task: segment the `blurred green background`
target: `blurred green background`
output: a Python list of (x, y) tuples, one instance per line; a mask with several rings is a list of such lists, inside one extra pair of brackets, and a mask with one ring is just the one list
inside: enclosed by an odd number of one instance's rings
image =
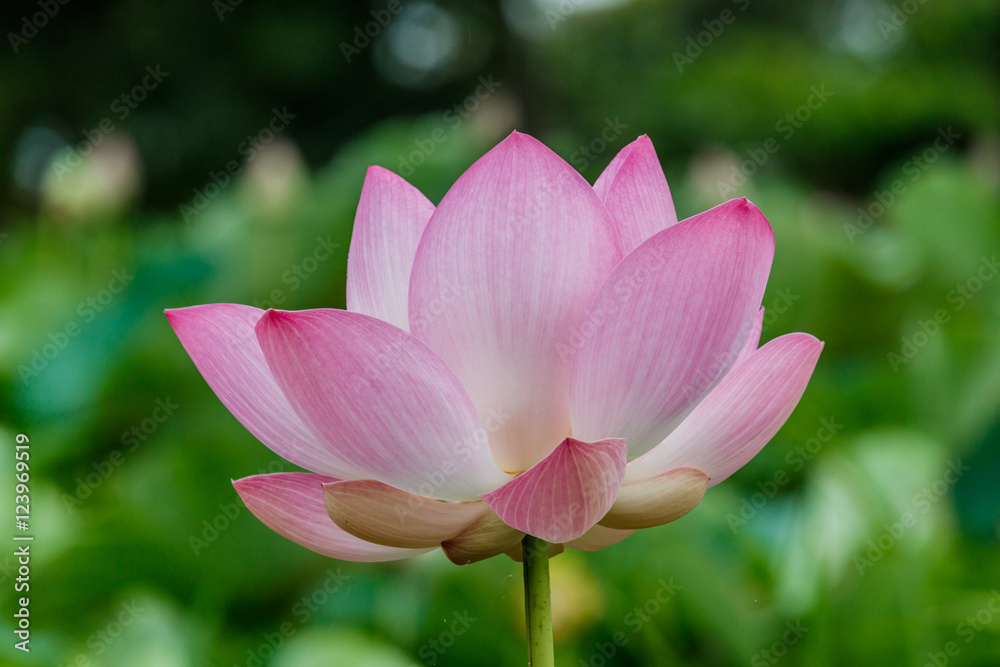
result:
[[(565, 553), (553, 561), (557, 650), (560, 665), (999, 665), (1000, 659), (1000, 284), (997, 261), (1000, 244), (1000, 5), (990, 0), (723, 1), (507, 0), (503, 2), (243, 3), (238, 0), (42, 2), (4, 3), (0, 55), (0, 449), (2, 506), (13, 509), (14, 435), (31, 437), (33, 546), (31, 655), (13, 649), (14, 543), (0, 551), (0, 663), (43, 665), (359, 665), (524, 665), (520, 568), (506, 557), (458, 568), (438, 553), (399, 563), (364, 565), (327, 560), (270, 532), (243, 508), (229, 479), (291, 469), (244, 430), (208, 389), (161, 315), (164, 308), (223, 301), (287, 308), (343, 307), (347, 249), (365, 168), (376, 163), (404, 175), (436, 202), (467, 166), (515, 127), (539, 137), (593, 181), (620, 148), (643, 132), (654, 140), (682, 219), (735, 196), (749, 196), (768, 216), (778, 239), (763, 339), (805, 330), (827, 342), (814, 377), (793, 417), (759, 456), (686, 517), (595, 554)], [(321, 242), (341, 244), (326, 261), (313, 254)]]

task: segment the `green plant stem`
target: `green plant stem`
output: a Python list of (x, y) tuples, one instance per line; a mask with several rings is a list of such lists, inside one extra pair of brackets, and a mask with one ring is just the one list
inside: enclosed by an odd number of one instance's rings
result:
[(549, 544), (541, 539), (526, 534), (522, 542), (525, 602), (525, 608), (530, 667), (554, 667), (554, 654), (552, 630), (552, 612), (549, 573)]

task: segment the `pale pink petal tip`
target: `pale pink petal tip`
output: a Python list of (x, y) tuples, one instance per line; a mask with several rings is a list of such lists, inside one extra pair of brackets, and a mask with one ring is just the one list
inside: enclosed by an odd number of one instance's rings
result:
[(371, 166), (367, 172), (355, 218), (348, 258), (346, 297), (348, 310), (373, 316), (408, 331), (408, 298), (410, 273), (418, 244), (426, 225), (434, 211), (434, 207), (426, 197), (401, 177), (381, 167)]
[(752, 353), (729, 373), (666, 439), (646, 455), (632, 462), (627, 473), (628, 484), (652, 477), (677, 467), (690, 467), (705, 471), (711, 478), (710, 487), (724, 480), (748, 462), (775, 435), (794, 409), (807, 386), (824, 345), (820, 340), (808, 334), (794, 333), (774, 339)]
[(677, 217), (668, 185), (651, 140), (646, 135), (642, 135), (619, 152), (595, 183), (594, 189), (603, 201), (617, 228), (625, 253), (629, 252), (656, 233), (677, 223)]
[(414, 494), (445, 500), (476, 500), (481, 493), (510, 479), (495, 466), (484, 430), (463, 387), (442, 360), (417, 339), (400, 329), (370, 316), (338, 310), (322, 309), (294, 312), (268, 311), (255, 327), (261, 347), (279, 387), (301, 417), (343, 461), (362, 473), (361, 477), (374, 480)]
[(372, 562), (404, 559), (426, 552), (430, 549), (403, 549), (374, 544), (360, 539), (343, 531), (328, 517), (324, 503), (323, 484), (338, 481), (332, 477), (308, 473), (277, 473), (249, 477), (233, 481), (233, 485), (245, 504), (256, 517), (277, 533), (315, 552), (337, 559), (362, 562)]
[(268, 366), (253, 329), (265, 311), (250, 306), (220, 303), (165, 310), (165, 314), (179, 340), (206, 381), (224, 405), (255, 437), (281, 457), (310, 470), (343, 478), (352, 476), (351, 471), (302, 420), (281, 391)]

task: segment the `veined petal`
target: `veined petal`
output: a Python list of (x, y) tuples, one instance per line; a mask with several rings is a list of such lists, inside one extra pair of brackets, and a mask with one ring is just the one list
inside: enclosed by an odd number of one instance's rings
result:
[(704, 496), (709, 480), (708, 474), (693, 468), (677, 468), (654, 477), (623, 485), (611, 509), (600, 521), (600, 525), (615, 529), (639, 529), (661, 525), (678, 519), (694, 509)]
[(206, 381), (225, 406), (256, 438), (281, 457), (307, 469), (344, 478), (357, 477), (335, 454), (298, 416), (280, 390), (268, 367), (253, 329), (264, 311), (249, 306), (232, 304), (209, 304), (165, 311), (166, 316), (185, 349)]
[(749, 335), (734, 364), (734, 367), (749, 358), (758, 348), (762, 332), (765, 310), (762, 305), (758, 312), (757, 317)]
[(409, 278), (419, 240), (435, 208), (422, 193), (396, 174), (380, 167), (373, 166), (368, 169), (354, 223), (348, 260), (346, 295), (348, 310), (373, 316), (405, 330), (409, 330), (408, 307)]
[(677, 223), (677, 217), (667, 182), (651, 141), (646, 135), (642, 135), (620, 151), (597, 180), (593, 188), (601, 198), (618, 229), (622, 240), (623, 250), (626, 254), (659, 231)]
[(597, 551), (622, 541), (636, 532), (635, 530), (619, 530), (606, 527), (600, 524), (596, 524), (581, 537), (570, 541), (565, 544), (566, 548), (582, 551), (589, 552)]
[(473, 165), (457, 181), (434, 212), (418, 248), (410, 284), (410, 330), (443, 358), (461, 381), (485, 424), (497, 410), (510, 416), (489, 433), (497, 465), (509, 472), (522, 472), (548, 454), (569, 431), (568, 397), (572, 350), (566, 345), (601, 283), (621, 256), (607, 213), (591, 187), (571, 167), (535, 139), (515, 132)]
[(336, 310), (323, 309), (293, 312), (267, 310), (255, 328), (263, 353), (279, 386), (300, 417), (344, 460), (371, 479), (423, 496), (452, 500), (471, 500), (508, 479), (494, 464), (485, 433), (464, 390), (446, 365), (420, 341), (398, 328), (366, 315)]
[(484, 503), (485, 511), (459, 534), (441, 544), (441, 548), (453, 563), (463, 565), (483, 560), (506, 552), (515, 547), (519, 549), (525, 533), (515, 530), (506, 524)]
[(797, 404), (808, 383), (823, 346), (822, 342), (808, 334), (796, 333), (782, 336), (769, 342), (732, 370), (695, 409), (670, 436), (646, 455), (630, 464), (626, 478), (629, 483), (657, 476), (664, 471), (679, 467), (697, 468), (710, 475), (709, 487), (718, 484), (744, 465), (759, 452), (785, 422)]
[(255, 516), (275, 532), (313, 551), (333, 558), (362, 562), (386, 561), (407, 558), (427, 552), (430, 549), (399, 549), (365, 542), (343, 531), (330, 520), (324, 507), (323, 484), (337, 481), (329, 476), (307, 473), (277, 473), (249, 477), (234, 481), (233, 485), (246, 505)]
[(732, 201), (688, 219), (653, 236), (624, 259), (609, 276), (590, 309), (574, 361), (571, 397), (572, 434), (589, 441), (615, 436), (627, 439), (630, 460), (642, 455), (663, 440), (710, 389), (728, 372), (746, 342), (760, 305), (774, 250), (774, 234), (759, 210), (744, 199)]
[(324, 485), (324, 495), (327, 514), (343, 530), (365, 541), (388, 546), (406, 548), (432, 548), (455, 536), (480, 515), (489, 510), (481, 501), (456, 503), (441, 502), (403, 491), (373, 480), (334, 481)]
[(625, 471), (625, 442), (617, 438), (592, 443), (566, 438), (549, 456), (498, 489), (481, 496), (505, 523), (518, 530), (552, 543), (563, 543), (580, 537), (604, 516), (613, 503)]

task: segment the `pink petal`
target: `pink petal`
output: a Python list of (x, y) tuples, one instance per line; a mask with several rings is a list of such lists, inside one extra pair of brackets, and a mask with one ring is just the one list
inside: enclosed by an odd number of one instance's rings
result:
[(380, 167), (373, 166), (368, 169), (355, 219), (348, 260), (346, 295), (348, 310), (373, 316), (405, 330), (409, 330), (408, 309), (409, 280), (413, 261), (420, 238), (435, 208), (424, 195), (396, 174)]
[(453, 563), (463, 565), (483, 560), (506, 552), (515, 548), (519, 549), (524, 533), (516, 530), (501, 521), (493, 511), (486, 506), (486, 510), (459, 534), (441, 544), (441, 548)]
[(482, 495), (483, 499), (505, 523), (518, 530), (553, 543), (562, 543), (580, 537), (604, 516), (613, 503), (625, 471), (625, 442), (617, 438), (592, 443), (566, 438), (550, 455), (525, 472), (494, 491)]
[(429, 551), (429, 549), (400, 549), (368, 543), (345, 532), (334, 524), (327, 515), (324, 505), (323, 484), (337, 480), (331, 477), (307, 473), (278, 473), (253, 476), (234, 481), (233, 485), (251, 512), (266, 525), (279, 534), (313, 551), (333, 558), (362, 562), (373, 562), (403, 559)]
[(677, 223), (677, 218), (667, 182), (651, 141), (646, 135), (642, 135), (620, 151), (597, 180), (594, 187), (617, 226), (622, 240), (623, 250), (626, 254), (659, 231)]
[(649, 478), (676, 467), (690, 467), (705, 471), (711, 478), (709, 486), (718, 484), (744, 465), (760, 451), (784, 423), (797, 404), (808, 383), (823, 346), (822, 342), (807, 334), (795, 333), (774, 339), (752, 354), (747, 361), (734, 368), (676, 429), (658, 446), (645, 456), (631, 463), (626, 477), (631, 482)]
[(456, 503), (445, 503), (402, 491), (373, 480), (335, 481), (323, 486), (327, 514), (343, 530), (365, 541), (399, 548), (424, 548), (437, 547), (442, 542), (456, 536), (479, 516), (487, 512), (488, 508), (482, 502)]
[(566, 344), (602, 281), (621, 256), (607, 214), (593, 190), (575, 170), (533, 138), (515, 132), (463, 173), (441, 202), (428, 225), (417, 252), (410, 287), (410, 329), (444, 359), (461, 380), (485, 424), (498, 410), (510, 416), (489, 433), (498, 466), (510, 472), (522, 472), (549, 453), (570, 432), (568, 396), (572, 351)]
[(279, 386), (298, 414), (341, 458), (369, 478), (423, 496), (453, 500), (471, 500), (508, 479), (493, 462), (486, 435), (469, 400), (458, 381), (441, 360), (416, 338), (393, 326), (369, 316), (337, 310), (324, 309), (294, 312), (268, 310), (255, 327), (264, 355)]
[(662, 525), (677, 520), (692, 510), (703, 499), (709, 480), (708, 474), (693, 468), (677, 468), (654, 477), (623, 485), (611, 509), (600, 521), (600, 525), (616, 529), (639, 529)]
[(257, 438), (274, 452), (291, 462), (308, 469), (347, 478), (355, 477), (328, 446), (303, 423), (280, 390), (267, 365), (253, 329), (264, 311), (249, 306), (230, 304), (210, 304), (165, 311), (166, 316), (185, 349), (211, 388), (233, 415)]
[(756, 319), (748, 337), (735, 362), (734, 367), (741, 363), (750, 357), (758, 348), (762, 332), (765, 309), (762, 305), (758, 312)]
[(574, 364), (571, 397), (573, 435), (589, 441), (619, 436), (627, 440), (630, 460), (640, 456), (662, 441), (732, 366), (746, 342), (759, 308), (773, 254), (774, 238), (770, 226), (757, 208), (744, 199), (734, 200), (659, 232), (626, 257), (614, 270), (599, 293), (584, 324)]
[(635, 530), (618, 530), (610, 528), (597, 524), (580, 537), (565, 544), (565, 547), (576, 550), (588, 552), (592, 552), (597, 551), (622, 541), (636, 532)]

